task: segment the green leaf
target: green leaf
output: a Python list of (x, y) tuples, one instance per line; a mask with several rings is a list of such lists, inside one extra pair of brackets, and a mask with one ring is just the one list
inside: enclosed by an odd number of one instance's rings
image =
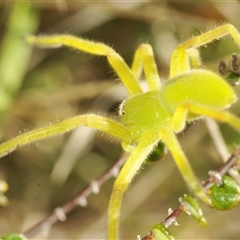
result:
[(159, 142), (157, 146), (154, 150), (148, 157), (146, 160), (147, 163), (155, 163), (157, 161), (161, 160), (166, 154), (166, 147), (164, 143), (160, 142)]
[(182, 200), (182, 204), (184, 212), (185, 212), (189, 215), (192, 216), (201, 227), (206, 227), (207, 225), (207, 221), (203, 215), (202, 210), (196, 199), (188, 195), (184, 195), (183, 199)]
[(173, 240), (175, 239), (170, 232), (167, 227), (166, 227), (162, 224), (157, 224), (153, 226), (152, 230), (153, 236), (153, 240)]
[(238, 84), (239, 83), (240, 75), (239, 73), (232, 72), (228, 74), (227, 75), (225, 78), (226, 80), (229, 84), (234, 86)]
[(217, 184), (215, 184), (210, 188), (209, 192), (212, 199), (213, 204), (216, 209), (221, 210), (227, 210), (231, 209), (237, 205), (240, 199), (240, 188), (237, 184), (231, 177), (227, 176), (223, 176), (222, 179), (222, 183), (219, 187)]

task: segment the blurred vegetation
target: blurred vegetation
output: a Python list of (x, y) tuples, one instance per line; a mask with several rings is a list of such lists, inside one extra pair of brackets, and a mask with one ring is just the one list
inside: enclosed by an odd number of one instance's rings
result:
[[(146, 1), (121, 2), (117, 1), (88, 2), (56, 1), (32, 1), (32, 5), (18, 1), (0, 1), (0, 37), (1, 41), (0, 54), (0, 125), (2, 142), (25, 131), (86, 112), (113, 114), (112, 105), (124, 95), (120, 87), (117, 93), (109, 94), (113, 86), (120, 86), (117, 77), (104, 59), (64, 48), (58, 49), (34, 49), (30, 58), (31, 47), (21, 41), (21, 36), (29, 32), (40, 34), (69, 33), (109, 44), (130, 64), (135, 50), (140, 43), (147, 42), (152, 44), (160, 74), (163, 80), (167, 79), (171, 52), (177, 44), (195, 34), (228, 21), (240, 30), (239, 1), (224, 2), (214, 1), (210, 2)], [(106, 169), (121, 153), (120, 147), (111, 139), (98, 134), (88, 140), (76, 133), (76, 141), (71, 141), (73, 132), (62, 136), (49, 139), (20, 149), (1, 160), (0, 179), (6, 180), (10, 187), (7, 193), (10, 205), (0, 209), (0, 236), (13, 231), (22, 232), (29, 228), (46, 216), (56, 207), (65, 202), (77, 192)], [(134, 182), (124, 199), (121, 230), (123, 239), (146, 235), (152, 225), (161, 221), (167, 214), (167, 209), (178, 206), (178, 198), (188, 190), (169, 155), (164, 160), (150, 165), (146, 165)], [(53, 226), (48, 236), (40, 235), (35, 237), (54, 239), (99, 239), (105, 237), (107, 221), (106, 212), (114, 178), (103, 185), (99, 194), (91, 196), (88, 200), (88, 206), (84, 208), (80, 207), (70, 214), (65, 222), (60, 222)], [(240, 234), (239, 221), (239, 206), (228, 212), (220, 212), (202, 206), (209, 224), (204, 230), (185, 214), (178, 219), (181, 226), (169, 228), (177, 239), (238, 239)], [(201, 179), (207, 178), (207, 172), (217, 168), (222, 164), (213, 145), (203, 120), (189, 126), (179, 137), (184, 150)], [(233, 53), (239, 51), (229, 37), (223, 40), (215, 42), (200, 50), (205, 67), (218, 72), (219, 61), (228, 61)], [(239, 136), (227, 126), (221, 126), (230, 149), (240, 142)], [(231, 107), (234, 113), (239, 114), (239, 103)], [(66, 148), (71, 150), (67, 156), (63, 154)], [(81, 150), (78, 154), (78, 146), (84, 144)], [(57, 173), (53, 171), (58, 164)], [(63, 173), (68, 168), (68, 174)]]

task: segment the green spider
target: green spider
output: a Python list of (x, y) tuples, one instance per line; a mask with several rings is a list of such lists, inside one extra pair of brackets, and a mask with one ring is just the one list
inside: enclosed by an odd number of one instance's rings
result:
[[(162, 86), (156, 66), (151, 46), (147, 44), (140, 45), (135, 54), (132, 66), (130, 69), (120, 55), (107, 45), (82, 39), (68, 35), (40, 36), (26, 36), (25, 40), (40, 47), (60, 47), (64, 45), (70, 47), (96, 55), (105, 56), (129, 92), (129, 97), (121, 104), (120, 111), (122, 120), (119, 122), (102, 116), (90, 114), (73, 117), (55, 124), (28, 132), (0, 145), (0, 155), (3, 156), (13, 151), (19, 146), (65, 132), (82, 125), (96, 129), (116, 137), (121, 141), (123, 149), (129, 153), (129, 157), (119, 173), (114, 185), (109, 205), (108, 218), (108, 240), (118, 240), (119, 222), (121, 206), (123, 196), (134, 176), (138, 173), (149, 154), (153, 151), (158, 142), (162, 141), (169, 149), (183, 177), (190, 188), (207, 206), (214, 207), (211, 198), (203, 188), (200, 182), (196, 177), (175, 135), (182, 131), (187, 123), (202, 116), (206, 116), (229, 124), (240, 132), (240, 119), (224, 110), (232, 105), (237, 99), (232, 87), (221, 77), (209, 70), (197, 69), (200, 65), (200, 59), (197, 48), (229, 34), (240, 48), (240, 36), (236, 28), (229, 23), (215, 28), (198, 36), (195, 36), (176, 47), (172, 54), (169, 80)], [(149, 92), (143, 92), (138, 81), (143, 69), (144, 70)]]

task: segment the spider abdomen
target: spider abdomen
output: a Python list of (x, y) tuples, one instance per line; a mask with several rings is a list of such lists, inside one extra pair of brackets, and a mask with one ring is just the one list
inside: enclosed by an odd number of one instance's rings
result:
[(234, 103), (237, 99), (235, 93), (230, 85), (222, 78), (216, 74), (212, 72), (205, 70), (197, 70), (195, 69), (188, 72), (178, 75), (172, 79), (171, 79), (162, 87), (161, 92), (161, 98), (164, 105), (171, 113), (174, 113), (179, 105), (184, 102), (188, 101), (193, 102), (214, 108), (219, 109), (224, 109), (228, 107)]

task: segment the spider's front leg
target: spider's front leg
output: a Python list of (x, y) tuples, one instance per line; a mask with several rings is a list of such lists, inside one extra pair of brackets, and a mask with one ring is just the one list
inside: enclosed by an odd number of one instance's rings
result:
[(64, 35), (42, 36), (38, 36), (26, 35), (24, 39), (27, 42), (43, 48), (51, 48), (65, 46), (69, 47), (95, 55), (106, 56), (108, 61), (118, 75), (130, 94), (131, 95), (142, 93), (142, 90), (138, 81), (131, 70), (119, 54), (115, 52), (112, 48), (102, 43), (91, 41), (69, 35)]
[(101, 131), (109, 134), (123, 141), (127, 141), (130, 135), (130, 131), (123, 125), (113, 120), (100, 116), (92, 114), (87, 115), (82, 115), (70, 118), (58, 123), (54, 124), (27, 132), (12, 139), (0, 145), (0, 157), (2, 157), (13, 151), (18, 147), (40, 140), (53, 136), (65, 133), (77, 127), (82, 126), (90, 127)]
[(120, 213), (121, 206), (123, 195), (131, 182), (133, 178), (139, 170), (142, 165), (147, 157), (153, 150), (159, 140), (159, 135), (153, 132), (146, 132), (142, 139), (132, 152), (128, 159), (121, 170), (115, 182), (114, 186), (109, 205), (108, 220), (108, 240), (118, 240), (118, 233)]

